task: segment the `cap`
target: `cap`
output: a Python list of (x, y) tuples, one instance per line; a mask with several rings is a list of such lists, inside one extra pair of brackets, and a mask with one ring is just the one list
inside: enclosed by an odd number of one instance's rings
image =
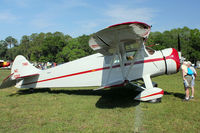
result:
[(187, 65), (189, 63), (186, 61), (184, 61), (183, 64)]
[(189, 60), (188, 63), (189, 64), (191, 65), (192, 64)]

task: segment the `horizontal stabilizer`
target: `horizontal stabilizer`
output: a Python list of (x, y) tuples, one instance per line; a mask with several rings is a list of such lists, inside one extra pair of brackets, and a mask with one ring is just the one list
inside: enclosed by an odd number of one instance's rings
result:
[(17, 77), (13, 78), (14, 75), (12, 74), (10, 75), (6, 78), (4, 79), (0, 87), (0, 89), (2, 89), (14, 86), (20, 81), (30, 78), (34, 78), (38, 76), (39, 76), (39, 74), (35, 74), (27, 75), (19, 77)]
[(10, 75), (6, 78), (4, 79), (0, 87), (0, 89), (6, 88), (16, 85), (16, 80), (12, 80), (11, 77), (14, 75), (12, 74)]
[(39, 74), (32, 74), (30, 75), (26, 75), (15, 78), (18, 79), (23, 79), (32, 77), (37, 76), (39, 76)]

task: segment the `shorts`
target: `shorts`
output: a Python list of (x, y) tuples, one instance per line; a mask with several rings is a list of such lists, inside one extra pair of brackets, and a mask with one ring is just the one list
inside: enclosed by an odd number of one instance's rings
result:
[(186, 75), (185, 77), (186, 81), (185, 79), (184, 84), (185, 89), (192, 86), (192, 76)]

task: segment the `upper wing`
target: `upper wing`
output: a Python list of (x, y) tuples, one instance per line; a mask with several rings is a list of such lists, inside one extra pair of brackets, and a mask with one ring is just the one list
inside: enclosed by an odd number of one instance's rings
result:
[(113, 25), (100, 31), (96, 33), (90, 38), (89, 42), (89, 46), (94, 50), (103, 54), (104, 55), (111, 55), (116, 53), (117, 52), (123, 54), (123, 47), (127, 50), (125, 51), (132, 50), (138, 50), (144, 40), (144, 38), (148, 37), (148, 36), (150, 32), (150, 26), (144, 23), (138, 22), (126, 22), (128, 23), (123, 23), (115, 25)]
[[(122, 75), (122, 80), (119, 82), (123, 83), (128, 80), (128, 75), (133, 65), (136, 58), (139, 58), (139, 55), (143, 53), (137, 51), (142, 48), (144, 40), (148, 37), (151, 27), (148, 25), (144, 23), (138, 22), (126, 22), (128, 23), (124, 23), (113, 25), (100, 31), (96, 33), (90, 38), (89, 42), (89, 46), (94, 50), (106, 56), (107, 55), (117, 55), (119, 62)], [(127, 60), (131, 59), (131, 64), (129, 68), (126, 73), (125, 67), (125, 64)], [(110, 67), (109, 74), (107, 75), (110, 75), (111, 72), (113, 67), (111, 66), (113, 65), (115, 56), (111, 56), (113, 57), (110, 61)], [(108, 76), (105, 85), (109, 84), (109, 76)], [(113, 84), (116, 85), (117, 83)]]

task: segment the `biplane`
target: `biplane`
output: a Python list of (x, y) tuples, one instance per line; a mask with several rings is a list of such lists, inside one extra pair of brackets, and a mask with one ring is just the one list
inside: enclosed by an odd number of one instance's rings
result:
[(12, 66), (11, 73), (2, 83), (1, 88), (3, 88), (15, 85), (15, 87), (20, 88), (32, 88), (75, 87), (79, 87), (98, 86), (96, 90), (113, 87), (124, 86), (128, 83), (142, 79), (144, 82), (144, 86), (139, 86), (138, 84), (134, 84), (141, 90), (139, 94), (135, 97), (136, 100), (145, 101), (154, 101), (159, 99), (163, 96), (164, 92), (162, 89), (154, 86), (151, 79), (153, 77), (165, 74), (172, 74), (178, 72), (180, 67), (180, 62), (178, 53), (176, 49), (172, 48), (168, 48), (163, 50), (157, 51), (145, 46), (145, 43), (149, 35), (151, 28), (151, 26), (141, 22), (127, 22), (110, 26), (93, 34), (89, 40), (89, 46), (98, 53), (85, 57), (51, 68), (45, 70), (41, 70), (36, 68), (28, 61), (22, 55), (18, 55), (15, 59)]

